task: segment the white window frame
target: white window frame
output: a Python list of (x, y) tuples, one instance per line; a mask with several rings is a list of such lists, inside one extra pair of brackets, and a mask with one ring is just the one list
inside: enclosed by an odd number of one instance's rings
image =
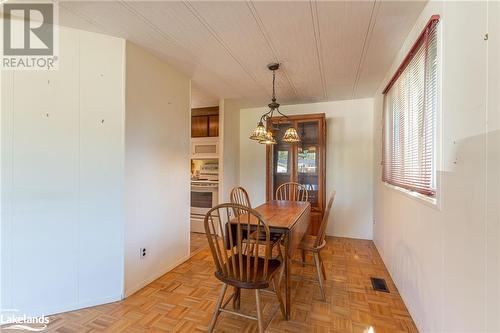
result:
[[(442, 204), (443, 194), (441, 190), (442, 178), (442, 165), (443, 161), (442, 154), (442, 137), (443, 133), (442, 126), (442, 115), (443, 103), (442, 92), (443, 54), (442, 32), (443, 20), (437, 15), (433, 15), (429, 21), (425, 25), (423, 29), (424, 31), (431, 21), (437, 17), (439, 21), (436, 29), (437, 39), (437, 61), (438, 65), (437, 76), (437, 96), (435, 120), (436, 131), (435, 135), (434, 160), (433, 158), (435, 175), (436, 189), (435, 196), (432, 197), (421, 193), (397, 186), (382, 180), (382, 182), (387, 189), (397, 192), (413, 200), (435, 209), (442, 210)], [(384, 113), (385, 111), (385, 96), (383, 96), (383, 100), (382, 107)], [(383, 180), (383, 168), (382, 161), (381, 166), (381, 175)], [(382, 125), (382, 137), (385, 135), (384, 128)], [(386, 122), (383, 114), (382, 119), (382, 123)], [(382, 141), (382, 155), (384, 150), (383, 143)]]

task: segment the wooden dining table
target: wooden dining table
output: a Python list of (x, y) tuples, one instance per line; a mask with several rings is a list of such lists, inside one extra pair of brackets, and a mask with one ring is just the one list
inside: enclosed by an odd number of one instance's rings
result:
[(295, 251), (298, 247), (303, 237), (306, 233), (310, 223), (310, 215), (311, 207), (309, 202), (302, 202), (278, 200), (275, 200), (264, 203), (254, 209), (261, 214), (264, 220), (268, 225), (271, 233), (279, 233), (283, 235), (283, 242), (285, 249), (284, 257), (285, 291), (285, 319), (289, 320), (290, 316), (291, 302), (291, 285), (290, 266), (292, 257)]

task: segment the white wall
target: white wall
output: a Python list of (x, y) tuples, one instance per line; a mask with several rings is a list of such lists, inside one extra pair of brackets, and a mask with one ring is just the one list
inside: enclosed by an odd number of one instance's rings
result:
[[(374, 215), (375, 219), (374, 238), (377, 247), (418, 327), (421, 332), (500, 332), (499, 291), (499, 194), (500, 182), (498, 162), (500, 148), (499, 135), (498, 68), (499, 18), (499, 3), (473, 2), (430, 2), (425, 8), (401, 50), (375, 98), (374, 162)], [(383, 97), (381, 91), (432, 14), (440, 14), (442, 87), (438, 145), (440, 147), (438, 173), (438, 205), (434, 206), (416, 198), (411, 197), (382, 183), (380, 165)], [(484, 41), (485, 32), (489, 32), (489, 42)], [(491, 26), (487, 26), (488, 6)]]
[(227, 99), (225, 100), (221, 100), (219, 105), (220, 135), (222, 146), (221, 152), (222, 154), (222, 164), (220, 167), (220, 172), (222, 175), (222, 183), (220, 183), (220, 188), (221, 194), (219, 197), (221, 202), (230, 202), (230, 192), (233, 187), (238, 186), (240, 181), (239, 172), (239, 154), (240, 133), (239, 129), (240, 121), (239, 103), (235, 100)]
[(34, 71), (2, 72), (2, 109), (1, 115), (2, 137), (2, 212), (1, 229), (2, 307), (17, 310), (28, 315), (54, 313), (121, 299), (123, 280), (123, 109), (123, 90), (124, 40), (70, 29), (60, 28), (60, 66), (58, 71)]
[[(187, 258), (189, 254), (190, 168), (189, 152), (190, 128), (190, 83), (189, 79), (133, 43), (126, 43), (126, 100), (125, 203), (125, 294), (129, 295), (163, 274)], [(139, 253), (141, 247), (147, 248), (147, 256), (141, 260)]]
[[(60, 32), (60, 67), (58, 71), (44, 71), (2, 72), (2, 141), (1, 302), (3, 308), (18, 309), (25, 314), (50, 314), (117, 300), (132, 293), (187, 258), (189, 251), (189, 138), (190, 128), (189, 105), (190, 80), (145, 51), (120, 39), (61, 27)], [(147, 257), (140, 260), (139, 247), (147, 247)]]
[[(327, 197), (334, 189), (337, 193), (327, 231), (327, 235), (367, 239), (372, 239), (372, 202), (373, 138), (373, 99), (368, 99), (341, 101), (283, 106), (279, 109), (286, 114), (292, 115), (297, 114), (325, 113), (327, 121), (326, 182), (326, 191)], [(268, 110), (264, 108), (240, 109), (240, 182), (248, 191), (254, 206), (265, 202), (266, 166), (265, 146), (248, 139), (260, 116)]]
[(487, 240), (486, 283), (486, 287), (488, 291), (486, 296), (487, 318), (486, 328), (492, 331), (500, 331), (500, 60), (500, 14), (500, 2), (488, 2), (488, 30), (491, 35), (488, 43), (487, 66), (488, 79), (487, 122), (487, 173), (486, 230)]

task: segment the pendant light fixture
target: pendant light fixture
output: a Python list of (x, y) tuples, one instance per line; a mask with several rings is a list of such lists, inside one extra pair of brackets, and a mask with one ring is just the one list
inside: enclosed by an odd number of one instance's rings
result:
[[(288, 117), (279, 110), (280, 104), (276, 102), (275, 85), (275, 71), (280, 67), (279, 63), (272, 63), (267, 66), (269, 70), (271, 70), (273, 74), (273, 79), (272, 102), (267, 106), (271, 109), (269, 111), (262, 115), (255, 129), (251, 134), (250, 139), (257, 141), (262, 144), (275, 144), (277, 143), (274, 137), (271, 129), (267, 130), (263, 123), (272, 118), (275, 111), (280, 115), (288, 119)], [(301, 141), (296, 130), (294, 127), (289, 127), (285, 132), (282, 141), (288, 143), (296, 143)]]
[(260, 121), (255, 129), (252, 133), (250, 137), (250, 139), (258, 141), (260, 141), (264, 140), (267, 134), (267, 131), (262, 121)]

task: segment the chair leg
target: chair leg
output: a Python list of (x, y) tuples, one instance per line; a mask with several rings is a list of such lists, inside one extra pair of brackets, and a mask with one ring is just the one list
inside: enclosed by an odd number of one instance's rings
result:
[(280, 245), (278, 241), (277, 247), (278, 251), (278, 258), (283, 262), (284, 257), (283, 256), (281, 249), (281, 243)]
[(240, 308), (241, 293), (241, 289), (236, 287), (234, 287), (234, 291), (235, 295), (233, 299), (233, 307), (235, 310), (239, 310)]
[(210, 325), (208, 329), (208, 332), (212, 332), (214, 328), (218, 317), (220, 313), (220, 309), (227, 289), (227, 284), (223, 284), (223, 286), (220, 294), (216, 304), (216, 308), (214, 313), (213, 314), (212, 319)]
[(303, 248), (301, 251), (302, 265), (302, 267), (305, 267), (306, 259), (306, 252)]
[(328, 279), (326, 277), (326, 271), (324, 266), (324, 262), (322, 258), (320, 253), (318, 251), (318, 256), (320, 260), (322, 273), (323, 275), (324, 280)]
[(326, 301), (326, 298), (323, 283), (323, 279), (321, 271), (321, 267), (320, 259), (317, 252), (316, 251), (313, 255), (314, 260), (317, 272), (318, 280), (323, 301)]
[(283, 257), (283, 261), (281, 266), (282, 266), (279, 273), (278, 281), (278, 285), (281, 285), (281, 282), (283, 278), (283, 276), (285, 272), (285, 262), (283, 262), (287, 259), (284, 257)]
[(280, 283), (277, 282), (278, 277), (276, 275), (272, 280), (274, 290), (278, 299), (281, 311), (284, 319), (286, 318), (286, 315), (283, 301), (281, 292)]
[(261, 300), (260, 295), (260, 291), (259, 289), (255, 289), (256, 301), (257, 313), (258, 325), (259, 333), (264, 333), (264, 328), (263, 317)]

